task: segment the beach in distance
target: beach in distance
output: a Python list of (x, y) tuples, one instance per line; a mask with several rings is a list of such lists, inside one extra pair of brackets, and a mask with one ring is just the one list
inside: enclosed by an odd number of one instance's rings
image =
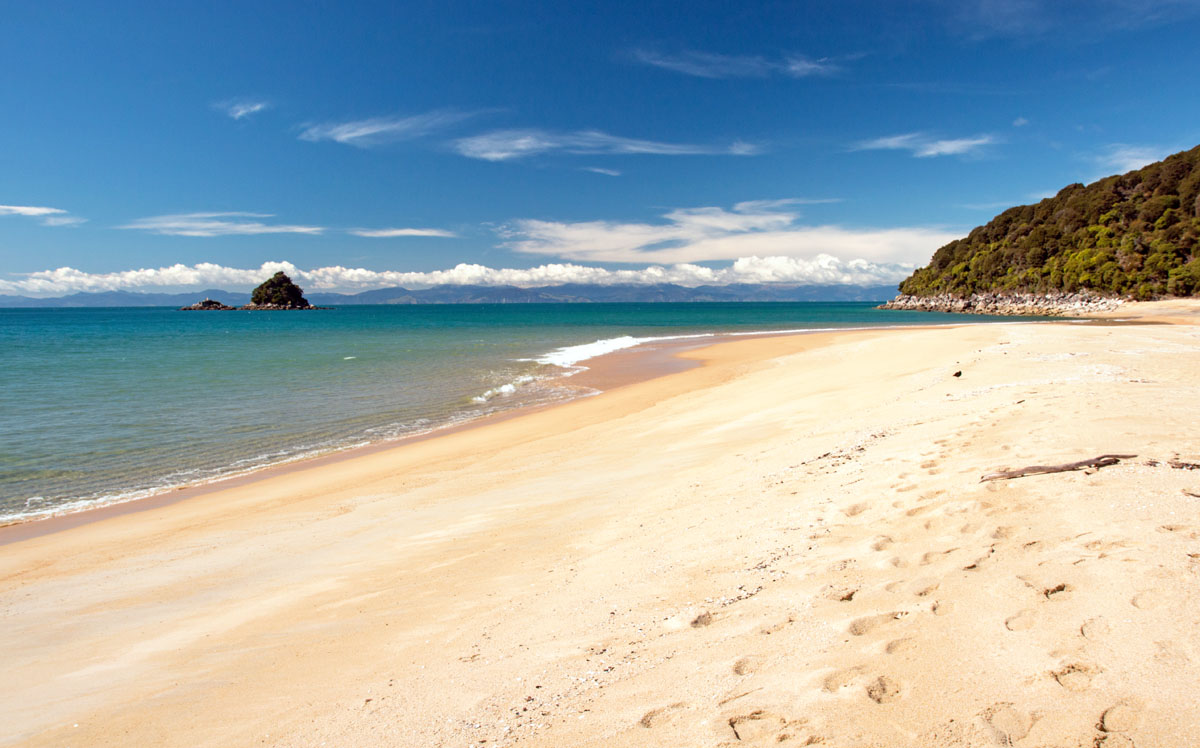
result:
[[(827, 746), (841, 748), (920, 746), (1184, 746), (1200, 738), (1200, 301), (1127, 303), (1104, 319), (898, 327), (690, 340), (647, 353), (636, 346), (593, 359), (577, 379), (594, 397), (551, 397), (424, 438), (347, 451), (104, 509), (0, 527), (0, 746)], [(448, 393), (446, 402), (467, 402), (530, 372), (513, 368)], [(372, 427), (369, 405), (384, 380), (365, 381), (357, 427)], [(317, 380), (355, 362), (348, 350), (319, 365)], [(359, 432), (330, 419), (330, 439)]]

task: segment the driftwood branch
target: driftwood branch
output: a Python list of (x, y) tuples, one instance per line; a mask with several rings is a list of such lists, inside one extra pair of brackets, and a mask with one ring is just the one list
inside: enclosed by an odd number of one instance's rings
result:
[(1119, 455), (1109, 454), (1086, 460), (1058, 465), (1048, 466), (1035, 465), (1013, 470), (1002, 471), (988, 474), (981, 477), (980, 482), (1012, 479), (1032, 475), (1066, 472), (1090, 468), (1098, 468), (1116, 464), (1123, 459), (1132, 459), (1137, 455)]

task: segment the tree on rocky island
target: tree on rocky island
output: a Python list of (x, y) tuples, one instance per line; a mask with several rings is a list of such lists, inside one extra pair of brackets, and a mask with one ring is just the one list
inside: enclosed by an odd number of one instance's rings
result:
[(251, 297), (251, 306), (269, 306), (285, 308), (307, 308), (312, 305), (304, 298), (302, 289), (293, 282), (288, 275), (280, 271), (253, 290)]

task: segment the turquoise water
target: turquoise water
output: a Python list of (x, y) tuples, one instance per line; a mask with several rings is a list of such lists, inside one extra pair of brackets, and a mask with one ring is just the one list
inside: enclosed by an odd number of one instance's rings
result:
[(502, 410), (580, 396), (569, 377), (588, 357), (648, 338), (718, 333), (984, 321), (981, 317), (877, 310), (864, 303), (723, 303), (715, 304), (596, 304), (359, 306), (312, 312), (184, 312), (161, 308), (0, 310), (0, 521), (37, 516), (138, 497), (310, 455), (432, 430)]

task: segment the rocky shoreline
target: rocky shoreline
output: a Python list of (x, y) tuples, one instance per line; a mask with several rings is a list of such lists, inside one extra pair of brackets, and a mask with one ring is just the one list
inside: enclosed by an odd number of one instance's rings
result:
[(902, 294), (877, 308), (917, 311), (929, 311), (1009, 316), (1062, 316), (1073, 317), (1114, 310), (1124, 303), (1124, 298), (1104, 296), (1088, 292), (1046, 294), (1022, 293), (1001, 294), (995, 293), (977, 293), (967, 297), (944, 294), (933, 296), (915, 296)]

